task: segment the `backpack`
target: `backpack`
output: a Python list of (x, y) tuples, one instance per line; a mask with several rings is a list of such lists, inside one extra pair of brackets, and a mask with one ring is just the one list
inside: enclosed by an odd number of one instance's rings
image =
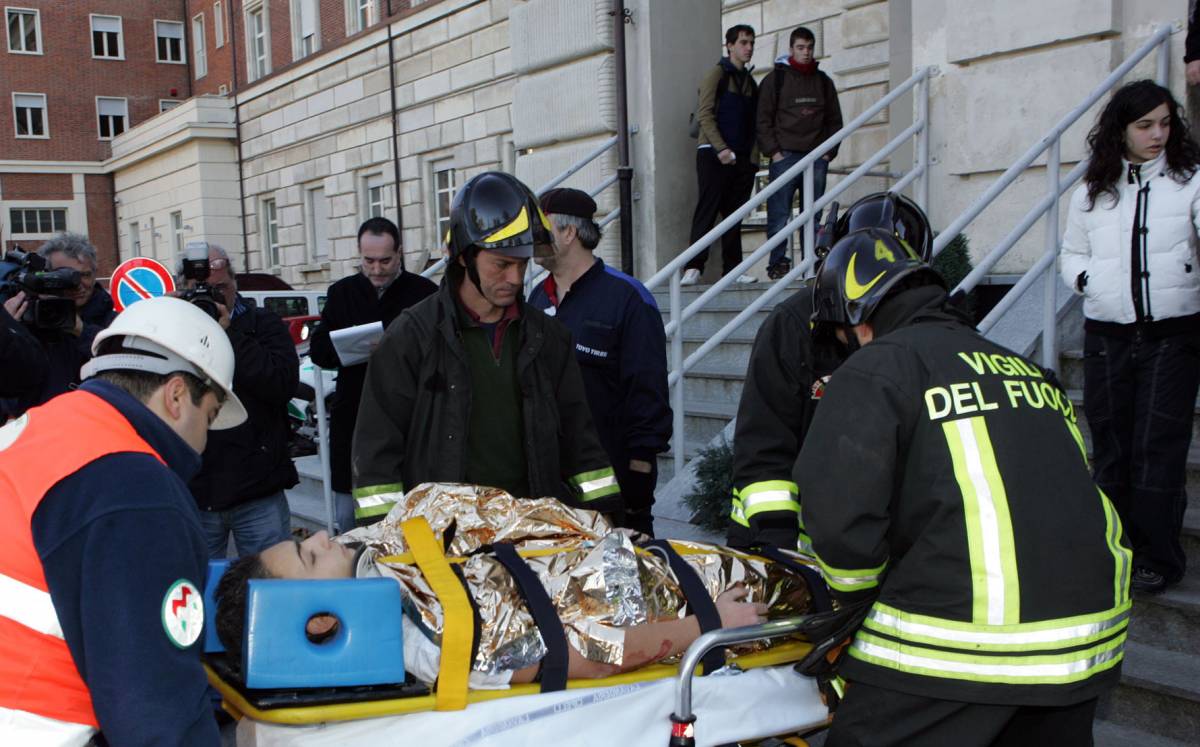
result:
[[(722, 68), (722, 74), (717, 86), (713, 101), (714, 109), (722, 96), (728, 90), (730, 74)], [(689, 115), (689, 125), (688, 134), (693, 140), (699, 137), (700, 128), (697, 116), (698, 104)]]

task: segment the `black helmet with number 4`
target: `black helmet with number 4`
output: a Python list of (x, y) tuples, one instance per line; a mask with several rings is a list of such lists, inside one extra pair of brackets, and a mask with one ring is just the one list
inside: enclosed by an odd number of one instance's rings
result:
[(881, 228), (867, 228), (855, 231), (838, 241), (831, 249), (818, 270), (813, 295), (814, 311), (812, 320), (815, 324), (856, 325), (868, 321), (883, 299), (891, 293), (900, 281), (917, 273), (929, 273), (936, 283), (944, 286), (944, 281), (917, 253), (907, 242)]
[(882, 192), (866, 196), (857, 201), (844, 212), (835, 225), (833, 239), (835, 243), (855, 231), (867, 228), (879, 228), (906, 242), (916, 253), (919, 258), (927, 262), (931, 260), (932, 242), (932, 232), (927, 217), (917, 204), (903, 195)]
[(550, 256), (553, 240), (549, 223), (532, 191), (514, 176), (503, 172), (489, 171), (475, 176), (458, 190), (451, 203), (448, 234), (445, 238), (451, 261), (464, 254), (472, 247), (497, 252), (515, 259)]

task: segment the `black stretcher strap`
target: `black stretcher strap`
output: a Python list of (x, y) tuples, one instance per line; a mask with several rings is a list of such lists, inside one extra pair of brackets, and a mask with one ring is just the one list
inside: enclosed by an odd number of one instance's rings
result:
[[(702, 634), (721, 628), (720, 616), (715, 603), (697, 572), (682, 558), (666, 540), (653, 540), (642, 544), (646, 548), (653, 548), (663, 551), (683, 593), (689, 612), (697, 617)], [(703, 674), (708, 674), (725, 666), (725, 647), (718, 647), (711, 650), (701, 658)]]
[(781, 564), (803, 577), (809, 589), (813, 602), (815, 612), (827, 612), (833, 609), (831, 599), (825, 582), (820, 573), (811, 567), (799, 562), (776, 548), (768, 546), (758, 546), (749, 551), (755, 554), (764, 557)]
[(557, 610), (537, 575), (518, 554), (511, 544), (497, 543), (491, 546), (496, 559), (503, 565), (513, 578), (547, 648), (547, 653), (543, 659), (540, 672), (541, 693), (565, 690), (568, 678), (568, 644)]

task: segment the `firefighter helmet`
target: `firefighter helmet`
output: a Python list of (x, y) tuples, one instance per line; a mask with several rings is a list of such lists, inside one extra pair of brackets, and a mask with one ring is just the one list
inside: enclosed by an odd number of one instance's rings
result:
[(902, 195), (883, 192), (867, 196), (857, 201), (842, 214), (835, 226), (833, 239), (835, 243), (856, 230), (873, 227), (886, 230), (905, 242), (914, 251), (917, 258), (927, 262), (931, 260), (932, 232), (927, 217), (916, 203)]
[(881, 302), (901, 280), (918, 272), (929, 272), (939, 284), (944, 284), (939, 275), (925, 262), (918, 258), (910, 245), (887, 230), (876, 228), (866, 228), (852, 232), (834, 245), (819, 268), (813, 295), (814, 310), (813, 322), (840, 325), (856, 325), (867, 321)]
[(489, 171), (472, 178), (455, 195), (451, 204), (449, 228), (446, 240), (451, 262), (472, 247), (497, 252), (509, 257), (519, 259), (552, 255), (552, 236), (549, 222), (532, 191), (512, 175), (496, 171)]

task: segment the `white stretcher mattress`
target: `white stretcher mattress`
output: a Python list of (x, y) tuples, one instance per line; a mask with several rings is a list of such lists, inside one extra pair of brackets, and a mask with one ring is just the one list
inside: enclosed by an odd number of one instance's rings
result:
[[(264, 723), (247, 717), (240, 720), (237, 731), (238, 747), (339, 747), (346, 745), (445, 747), (525, 747), (529, 745), (561, 743), (576, 746), (663, 747), (671, 733), (670, 715), (675, 703), (675, 677), (646, 682), (498, 699), (471, 704), (465, 711), (424, 712), (353, 721), (296, 726)], [(796, 731), (824, 723), (828, 715), (813, 679), (797, 674), (791, 664), (693, 679), (696, 744), (702, 747)]]

